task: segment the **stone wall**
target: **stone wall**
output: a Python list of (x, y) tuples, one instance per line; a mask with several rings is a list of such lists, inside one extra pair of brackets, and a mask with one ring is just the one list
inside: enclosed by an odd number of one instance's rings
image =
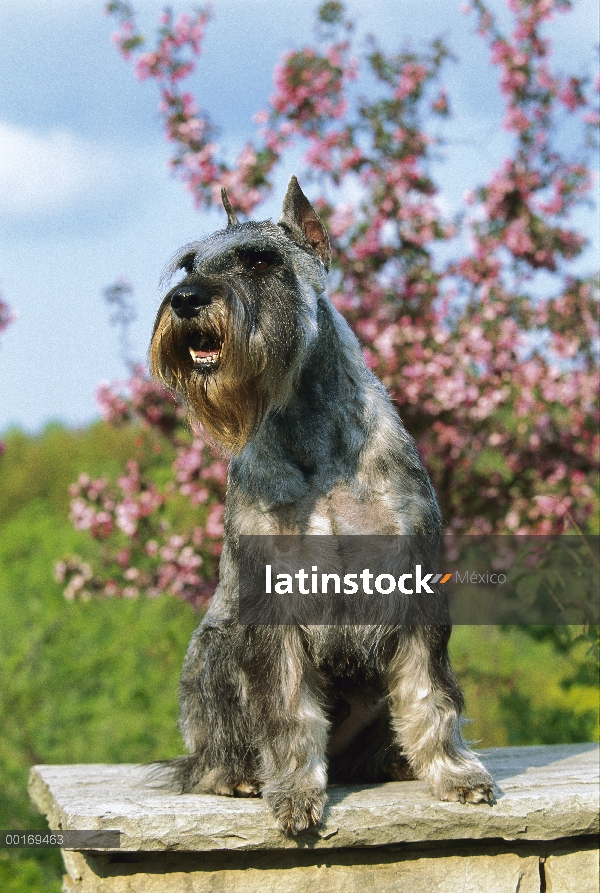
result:
[(419, 781), (365, 786), (336, 786), (329, 788), (330, 801), (323, 826), (290, 839), (276, 830), (263, 801), (194, 795), (177, 795), (156, 787), (144, 767), (124, 765), (38, 766), (31, 771), (30, 793), (38, 808), (47, 815), (50, 828), (66, 830), (120, 830), (120, 848), (108, 850), (62, 850), (66, 868), (64, 890), (70, 893), (214, 893), (239, 890), (245, 893), (300, 893), (404, 892), (413, 893), (598, 893), (598, 749), (595, 744), (497, 749), (482, 753), (481, 757), (496, 779), (498, 800), (495, 806), (437, 802)]

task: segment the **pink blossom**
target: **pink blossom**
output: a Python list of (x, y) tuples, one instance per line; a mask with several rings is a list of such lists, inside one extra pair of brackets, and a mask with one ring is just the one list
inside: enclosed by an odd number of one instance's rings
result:
[(266, 110), (261, 110), (253, 115), (253, 119), (254, 123), (260, 126), (266, 125), (269, 120), (269, 112)]

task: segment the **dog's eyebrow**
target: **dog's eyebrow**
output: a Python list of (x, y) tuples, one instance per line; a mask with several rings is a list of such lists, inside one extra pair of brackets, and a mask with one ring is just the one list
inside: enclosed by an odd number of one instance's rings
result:
[(159, 287), (162, 289), (167, 285), (178, 270), (184, 269), (189, 276), (193, 271), (193, 267), (198, 248), (199, 243), (190, 243), (177, 251), (165, 267), (160, 278)]
[(187, 253), (177, 261), (177, 269), (184, 269), (189, 275), (193, 272), (196, 253), (194, 252)]

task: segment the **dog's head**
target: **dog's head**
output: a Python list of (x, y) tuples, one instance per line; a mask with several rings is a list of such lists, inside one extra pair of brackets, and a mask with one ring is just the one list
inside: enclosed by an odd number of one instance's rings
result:
[(296, 177), (291, 178), (278, 225), (267, 221), (239, 224), (223, 189), (222, 194), (229, 226), (200, 242), (190, 244), (177, 253), (165, 271), (165, 278), (183, 270), (186, 276), (165, 295), (158, 312), (150, 346), (150, 364), (152, 375), (185, 401), (191, 422), (200, 423), (211, 436), (231, 451), (239, 452), (253, 435), (267, 411), (284, 406), (291, 398), (309, 346), (317, 331), (317, 298), (323, 293), (330, 260), (329, 242), (324, 226), (299, 187)]

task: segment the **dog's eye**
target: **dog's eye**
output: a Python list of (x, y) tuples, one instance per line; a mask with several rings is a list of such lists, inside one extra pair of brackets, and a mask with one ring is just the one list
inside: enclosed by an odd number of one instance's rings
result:
[(267, 270), (278, 263), (279, 259), (278, 255), (274, 252), (270, 251), (264, 251), (249, 249), (241, 253), (241, 259), (244, 266), (248, 271), (255, 272), (262, 272)]

